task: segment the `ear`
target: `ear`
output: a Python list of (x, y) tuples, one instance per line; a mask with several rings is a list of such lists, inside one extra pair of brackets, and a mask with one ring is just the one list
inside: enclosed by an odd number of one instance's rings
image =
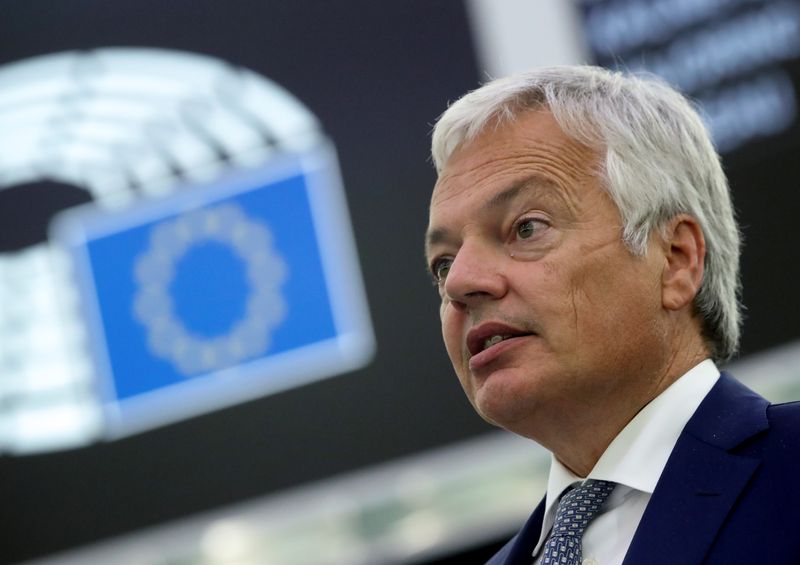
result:
[(679, 310), (692, 303), (700, 287), (703, 278), (705, 254), (705, 239), (697, 219), (685, 214), (681, 214), (671, 219), (665, 227), (664, 234), (665, 267), (662, 276), (662, 305), (669, 310)]

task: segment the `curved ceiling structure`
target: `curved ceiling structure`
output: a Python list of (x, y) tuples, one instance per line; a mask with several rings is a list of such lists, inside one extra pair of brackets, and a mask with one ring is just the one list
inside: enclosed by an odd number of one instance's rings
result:
[[(20, 61), (0, 68), (0, 190), (27, 187), (46, 181), (51, 192), (62, 186), (83, 189), (97, 206), (110, 208), (127, 206), (142, 198), (158, 198), (185, 184), (210, 180), (229, 170), (258, 165), (278, 153), (307, 149), (319, 141), (323, 133), (316, 117), (286, 89), (256, 73), (205, 55), (151, 48), (106, 48), (51, 54)], [(67, 260), (47, 241), (40, 241), (21, 249), (0, 251), (0, 370), (5, 376), (0, 386), (0, 451), (27, 452), (56, 449), (83, 444), (97, 437), (100, 417), (82, 326), (75, 305), (78, 299), (69, 278)]]

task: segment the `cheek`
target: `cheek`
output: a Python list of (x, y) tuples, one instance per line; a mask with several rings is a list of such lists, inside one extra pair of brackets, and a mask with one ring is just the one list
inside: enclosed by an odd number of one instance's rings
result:
[(542, 261), (535, 265), (535, 270), (529, 270), (517, 278), (522, 282), (519, 288), (524, 288), (520, 293), (522, 298), (530, 310), (531, 321), (539, 326), (539, 330), (547, 337), (555, 339), (558, 334), (562, 334), (574, 325), (576, 304), (574, 290), (576, 286), (572, 270), (557, 261)]
[(585, 334), (606, 325), (605, 319), (611, 315), (617, 306), (618, 296), (624, 292), (619, 283), (618, 266), (608, 254), (596, 251), (588, 251), (578, 248), (557, 260), (542, 262), (536, 284), (531, 285), (531, 292), (547, 299), (540, 301), (542, 309), (565, 339), (568, 335), (575, 340), (577, 334)]
[(462, 388), (472, 403), (475, 395), (473, 385), (470, 378), (470, 374), (463, 350), (462, 323), (459, 319), (459, 314), (451, 310), (443, 307), (441, 316), (442, 324), (442, 334), (446, 350), (456, 375)]
[(572, 284), (572, 296), (576, 333), (586, 347), (603, 349), (609, 354), (618, 350), (638, 350), (635, 344), (647, 342), (651, 334), (651, 329), (656, 318), (660, 300), (657, 288), (653, 288), (652, 273), (634, 259), (609, 257), (608, 259), (580, 272)]
[(458, 368), (462, 356), (461, 349), (461, 327), (456, 319), (456, 314), (444, 302), (440, 309), (440, 315), (443, 339), (447, 352), (455, 368)]

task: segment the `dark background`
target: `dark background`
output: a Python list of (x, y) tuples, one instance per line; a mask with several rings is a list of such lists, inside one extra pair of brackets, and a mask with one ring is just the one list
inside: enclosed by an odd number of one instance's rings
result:
[[(313, 1), (123, 0), (6, 0), (0, 3), (0, 64), (58, 51), (114, 46), (149, 46), (204, 53), (258, 72), (288, 89), (318, 116), (338, 150), (378, 345), (377, 356), (365, 369), (132, 437), (66, 452), (0, 458), (0, 562), (28, 558), (443, 445), (489, 431), (465, 401), (442, 347), (438, 323), (438, 298), (427, 277), (422, 256), (422, 236), (427, 222), (427, 204), (435, 176), (428, 157), (430, 127), (449, 102), (475, 86), (481, 78), (463, 5), (456, 0), (407, 0), (389, 3), (364, 0)], [(755, 352), (798, 336), (796, 281), (800, 279), (794, 229), (800, 202), (795, 184), (799, 174), (797, 128), (786, 134), (733, 153), (725, 158), (746, 243), (743, 270), (747, 315), (742, 352)], [(0, 238), (12, 236), (16, 227), (10, 221), (0, 227)]]
[(364, 1), (221, 2), (216, 0), (22, 1), (0, 3), (0, 64), (50, 52), (106, 46), (150, 46), (204, 53), (261, 73), (294, 93), (321, 121), (338, 150), (378, 344), (377, 357), (366, 369), (116, 442), (60, 453), (0, 459), (0, 557), (13, 560), (40, 554), (288, 487), (447, 443), (488, 429), (471, 411), (450, 369), (439, 335), (436, 292), (428, 281), (422, 251), (429, 193), (435, 178), (428, 156), (429, 130), (447, 102), (476, 85), (478, 75), (464, 10), (459, 2), (422, 0), (391, 3)]

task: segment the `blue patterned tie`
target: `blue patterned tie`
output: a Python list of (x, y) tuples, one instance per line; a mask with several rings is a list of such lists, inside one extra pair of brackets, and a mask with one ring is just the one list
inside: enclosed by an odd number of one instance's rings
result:
[(551, 535), (544, 548), (543, 565), (580, 565), (582, 561), (582, 548), (581, 539), (584, 531), (599, 509), (616, 485), (615, 483), (601, 480), (587, 480), (582, 484), (564, 494), (559, 502)]

